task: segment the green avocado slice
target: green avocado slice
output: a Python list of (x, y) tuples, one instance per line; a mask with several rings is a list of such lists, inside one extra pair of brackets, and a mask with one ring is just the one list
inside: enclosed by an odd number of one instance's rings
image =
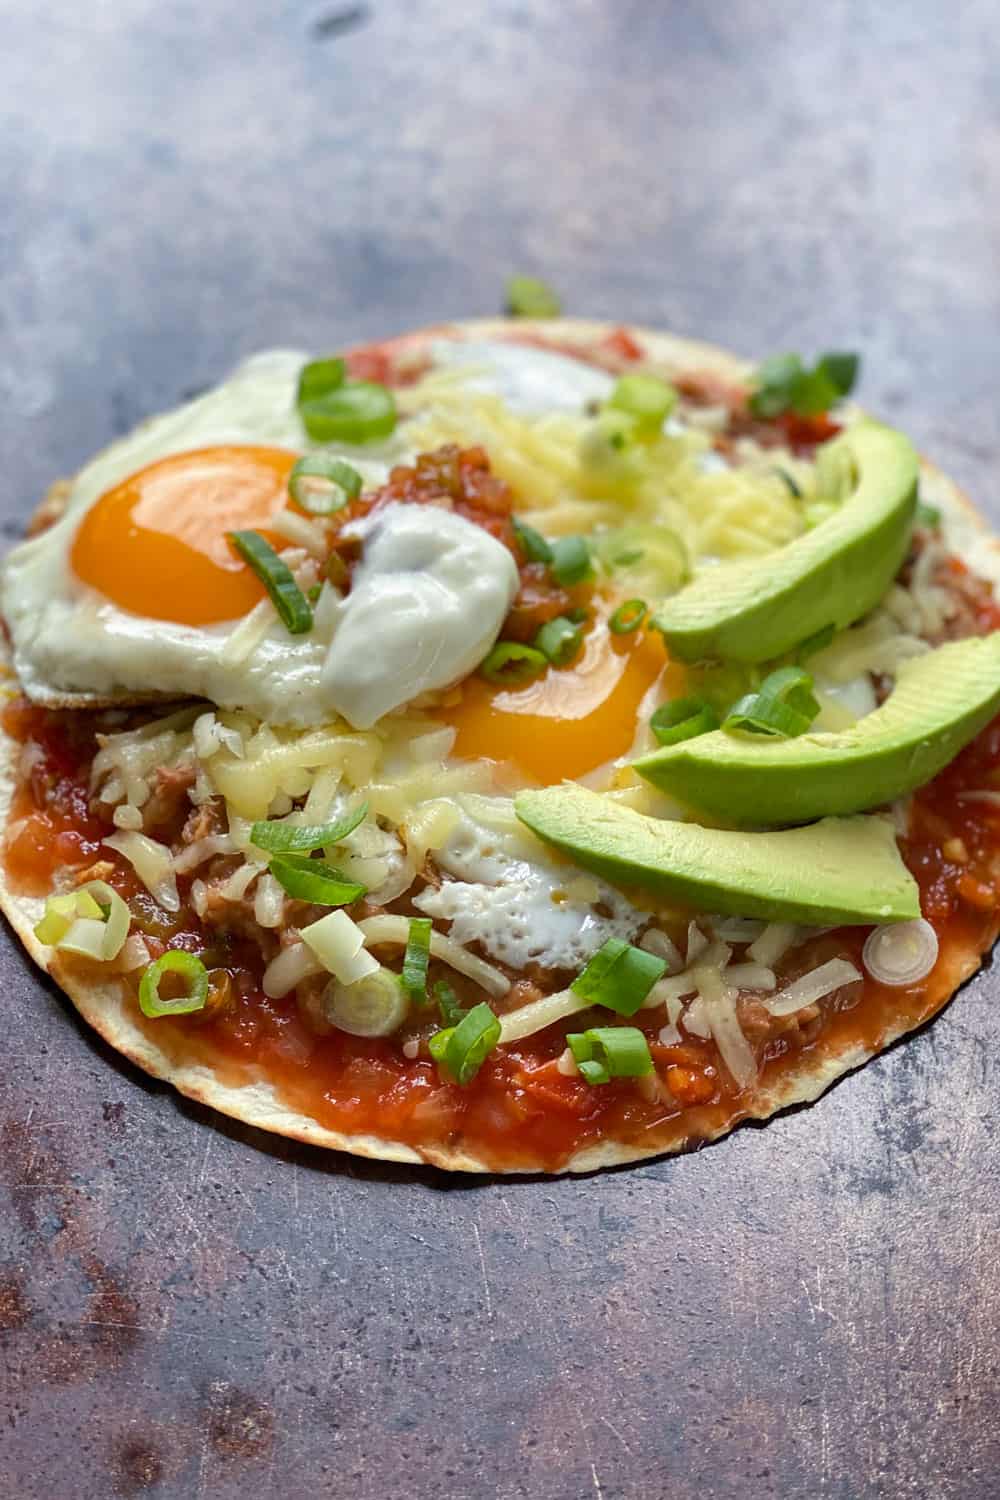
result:
[(652, 623), (662, 633), (673, 656), (685, 661), (716, 659), (755, 663), (775, 658), (828, 626), (842, 629), (868, 612), (883, 596), (906, 556), (916, 505), (918, 457), (904, 435), (871, 421), (863, 421), (848, 429), (828, 446), (847, 456), (856, 481), (853, 491), (830, 517), (774, 553), (705, 569), (694, 581), (657, 607)]
[(932, 779), (1000, 710), (1000, 631), (985, 637), (975, 637), (947, 644), (901, 665), (895, 688), (884, 704), (849, 729), (835, 733), (816, 732), (785, 740), (716, 731), (668, 746), (635, 762), (635, 769), (652, 784), (711, 817), (738, 824), (783, 825), (856, 812), (886, 804)]
[(732, 831), (651, 818), (575, 784), (521, 792), (515, 799), (516, 816), (541, 838), (565, 852), (575, 862), (616, 884), (653, 891), (670, 902), (700, 911), (820, 925), (886, 923), (919, 917), (919, 889), (901, 860), (891, 821), (874, 815), (825, 820), (806, 827), (770, 832)]

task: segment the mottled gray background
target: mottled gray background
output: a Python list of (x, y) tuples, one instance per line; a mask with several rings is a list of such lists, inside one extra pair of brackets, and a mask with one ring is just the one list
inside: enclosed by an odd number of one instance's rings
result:
[[(572, 1500), (917, 1497), (984, 1500), (1000, 1495), (996, 985), (986, 974), (932, 1027), (817, 1103), (694, 1156), (582, 1181), (465, 1181), (324, 1157), (219, 1121), (140, 1076), (93, 1039), (5, 937), (0, 955), (3, 999), (0, 1492), (30, 1500), (340, 1497)], [(864, 399), (905, 426), (995, 513), (1000, 312), (1000, 55), (995, 4), (784, 0), (492, 0), (328, 0), (0, 1), (0, 465), (5, 525), (13, 535), (45, 485), (137, 419), (220, 375), (245, 352), (284, 341), (322, 348), (447, 316), (494, 312), (510, 270), (548, 275), (572, 312), (628, 318), (710, 337), (748, 353), (837, 343), (865, 353)]]

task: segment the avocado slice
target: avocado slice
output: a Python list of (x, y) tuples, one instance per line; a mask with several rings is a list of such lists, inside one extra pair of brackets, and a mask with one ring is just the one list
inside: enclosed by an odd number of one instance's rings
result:
[(919, 917), (919, 889), (901, 860), (890, 820), (871, 815), (823, 821), (804, 827), (767, 833), (725, 830), (651, 818), (589, 790), (570, 783), (521, 793), (514, 799), (517, 816), (541, 838), (565, 852), (573, 861), (616, 884), (650, 890), (672, 903), (702, 911), (819, 925), (884, 923)]
[(847, 814), (886, 804), (930, 780), (1000, 711), (1000, 631), (947, 644), (901, 665), (894, 690), (883, 705), (843, 732), (815, 732), (784, 740), (715, 731), (664, 748), (635, 762), (635, 769), (651, 783), (711, 817), (736, 824), (790, 824), (827, 816)]
[(868, 612), (883, 596), (906, 556), (916, 504), (918, 457), (904, 435), (869, 420), (854, 425), (828, 445), (828, 451), (845, 454), (857, 483), (833, 515), (767, 557), (746, 559), (705, 569), (689, 584), (659, 606), (651, 623), (661, 631), (673, 656), (686, 662), (712, 658), (753, 663), (774, 659), (829, 625), (841, 630)]

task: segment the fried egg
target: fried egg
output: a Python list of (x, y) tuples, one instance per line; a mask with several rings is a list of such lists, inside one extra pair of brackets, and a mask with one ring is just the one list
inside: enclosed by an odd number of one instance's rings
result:
[[(323, 601), (311, 632), (292, 637), (264, 601), (264, 585), (227, 543), (228, 531), (251, 528), (287, 550), (288, 477), (298, 457), (317, 447), (306, 440), (294, 401), (305, 354), (279, 350), (249, 358), (225, 383), (191, 403), (150, 421), (91, 461), (74, 480), (63, 517), (46, 532), (12, 550), (0, 572), (0, 602), (22, 687), (36, 701), (77, 706), (160, 695), (205, 697), (222, 707), (243, 709), (275, 724), (312, 725), (342, 713), (358, 728), (425, 692), (467, 676), (495, 641), (518, 583), (512, 558), (488, 533), (457, 516), (407, 517), (390, 537), (381, 523), (378, 546), (391, 560), (392, 581), (365, 563), (367, 588), (355, 599)], [(528, 347), (435, 341), (435, 359), (527, 410), (576, 404), (607, 393), (610, 377), (569, 358)], [(392, 466), (415, 458), (403, 419), (390, 439), (360, 448), (324, 448), (347, 458), (369, 489), (385, 481)], [(285, 554), (304, 590), (319, 581), (317, 559), (294, 547)], [(257, 610), (264, 617), (248, 634), (239, 628)], [(360, 702), (358, 672), (369, 679), (369, 694)]]
[(465, 814), (446, 844), (435, 851), (435, 863), (448, 877), (439, 888), (428, 886), (413, 902), (424, 915), (450, 922), (450, 936), (460, 944), (478, 943), (500, 961), (518, 969), (542, 961), (547, 968), (579, 970), (610, 937), (630, 941), (649, 916), (634, 909), (618, 891), (569, 865), (557, 865), (539, 843), (524, 831), (497, 830)]

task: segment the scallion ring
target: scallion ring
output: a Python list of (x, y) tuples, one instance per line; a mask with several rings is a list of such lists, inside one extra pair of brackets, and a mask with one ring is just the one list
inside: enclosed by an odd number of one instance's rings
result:
[(526, 275), (514, 275), (507, 280), (505, 306), (507, 314), (514, 317), (539, 318), (557, 317), (561, 311), (561, 303), (559, 297), (547, 283), (538, 278)]
[(320, 861), (312, 859), (307, 854), (281, 853), (274, 856), (269, 867), (272, 874), (288, 895), (313, 904), (334, 907), (348, 906), (366, 894), (367, 886), (351, 881), (338, 871)]
[(549, 666), (547, 659), (541, 650), (512, 641), (501, 641), (496, 643), (479, 668), (479, 673), (489, 681), (499, 685), (519, 685), (536, 677)]
[(769, 674), (755, 692), (746, 694), (735, 703), (724, 720), (723, 727), (727, 732), (740, 731), (789, 738), (805, 733), (819, 712), (820, 706), (812, 691), (813, 683), (812, 677), (799, 666), (785, 666)]
[(307, 454), (295, 464), (289, 477), (288, 488), (292, 500), (303, 509), (314, 515), (332, 514), (357, 498), (362, 489), (362, 477), (351, 465), (328, 454)]
[(257, 821), (252, 826), (250, 840), (256, 847), (274, 853), (300, 852), (329, 847), (345, 838), (358, 827), (367, 815), (368, 803), (364, 802), (341, 818), (322, 825), (298, 826), (276, 820)]
[(453, 1028), (461, 1019), (465, 1012), (450, 984), (443, 979), (435, 983), (433, 991), (445, 1029)]
[(624, 635), (632, 633), (640, 627), (647, 614), (647, 604), (641, 599), (635, 598), (625, 602), (616, 609), (609, 619), (609, 628), (613, 634)]
[(262, 535), (252, 530), (241, 530), (228, 533), (228, 539), (233, 548), (247, 563), (263, 584), (280, 618), (292, 635), (307, 633), (312, 628), (313, 618), (310, 606), (288, 567)]
[(405, 1019), (408, 1012), (408, 1000), (397, 976), (385, 968), (381, 968), (349, 985), (331, 979), (324, 992), (323, 1007), (326, 1017), (337, 1028), (350, 1034), (363, 1037), (384, 1036), (394, 1033)]
[(487, 1004), (482, 1002), (468, 1010), (454, 1027), (449, 1027), (431, 1037), (429, 1043), (431, 1054), (460, 1086), (465, 1087), (475, 1077), (487, 1055), (495, 1048), (501, 1033), (500, 1021)]
[(677, 403), (677, 392), (662, 380), (648, 374), (632, 373), (621, 377), (617, 382), (608, 400), (609, 407), (623, 411), (635, 420), (639, 434), (646, 438), (656, 437), (661, 430), (664, 422)]
[[(139, 992), (139, 1003), (142, 1013), (149, 1018), (188, 1014), (202, 1010), (207, 1002), (209, 986), (208, 975), (205, 965), (199, 957), (184, 950), (174, 949), (166, 952), (146, 968), (140, 981)], [(173, 999), (160, 999), (160, 983), (166, 973), (179, 974), (187, 983), (187, 994)]]
[(582, 644), (582, 629), (564, 616), (557, 616), (541, 626), (536, 635), (533, 644), (553, 666), (563, 667), (569, 664), (578, 654)]
[(642, 1031), (634, 1027), (589, 1028), (586, 1032), (568, 1034), (566, 1039), (579, 1071), (586, 1081), (593, 1085), (607, 1084), (613, 1078), (638, 1077), (648, 1076), (654, 1069), (648, 1042)]
[(630, 1017), (639, 1009), (652, 987), (664, 974), (667, 966), (663, 959), (616, 938), (609, 938), (571, 984), (569, 989), (591, 1004), (599, 1005)]
[(512, 523), (516, 537), (529, 562), (551, 563), (553, 554), (551, 545), (538, 531), (525, 523), (514, 517)]
[(297, 404), (319, 398), (338, 388), (344, 383), (346, 372), (346, 364), (342, 358), (332, 357), (309, 362), (301, 369), (297, 390)]
[(411, 918), (409, 924), (409, 934), (404, 956), (401, 978), (402, 987), (411, 1002), (418, 1005), (427, 1002), (427, 979), (432, 923), (430, 918)]
[(306, 432), (312, 441), (324, 443), (337, 441), (361, 445), (388, 437), (394, 430), (397, 418), (396, 403), (391, 391), (382, 385), (365, 381), (349, 381), (320, 397), (299, 402), (299, 410)]
[(713, 708), (704, 698), (693, 696), (667, 701), (658, 707), (650, 719), (650, 727), (660, 746), (671, 745), (718, 728), (719, 720)]
[(590, 548), (585, 538), (579, 535), (573, 535), (559, 538), (551, 544), (552, 559), (550, 564), (552, 575), (559, 584), (565, 587), (570, 587), (589, 579), (594, 574)]

